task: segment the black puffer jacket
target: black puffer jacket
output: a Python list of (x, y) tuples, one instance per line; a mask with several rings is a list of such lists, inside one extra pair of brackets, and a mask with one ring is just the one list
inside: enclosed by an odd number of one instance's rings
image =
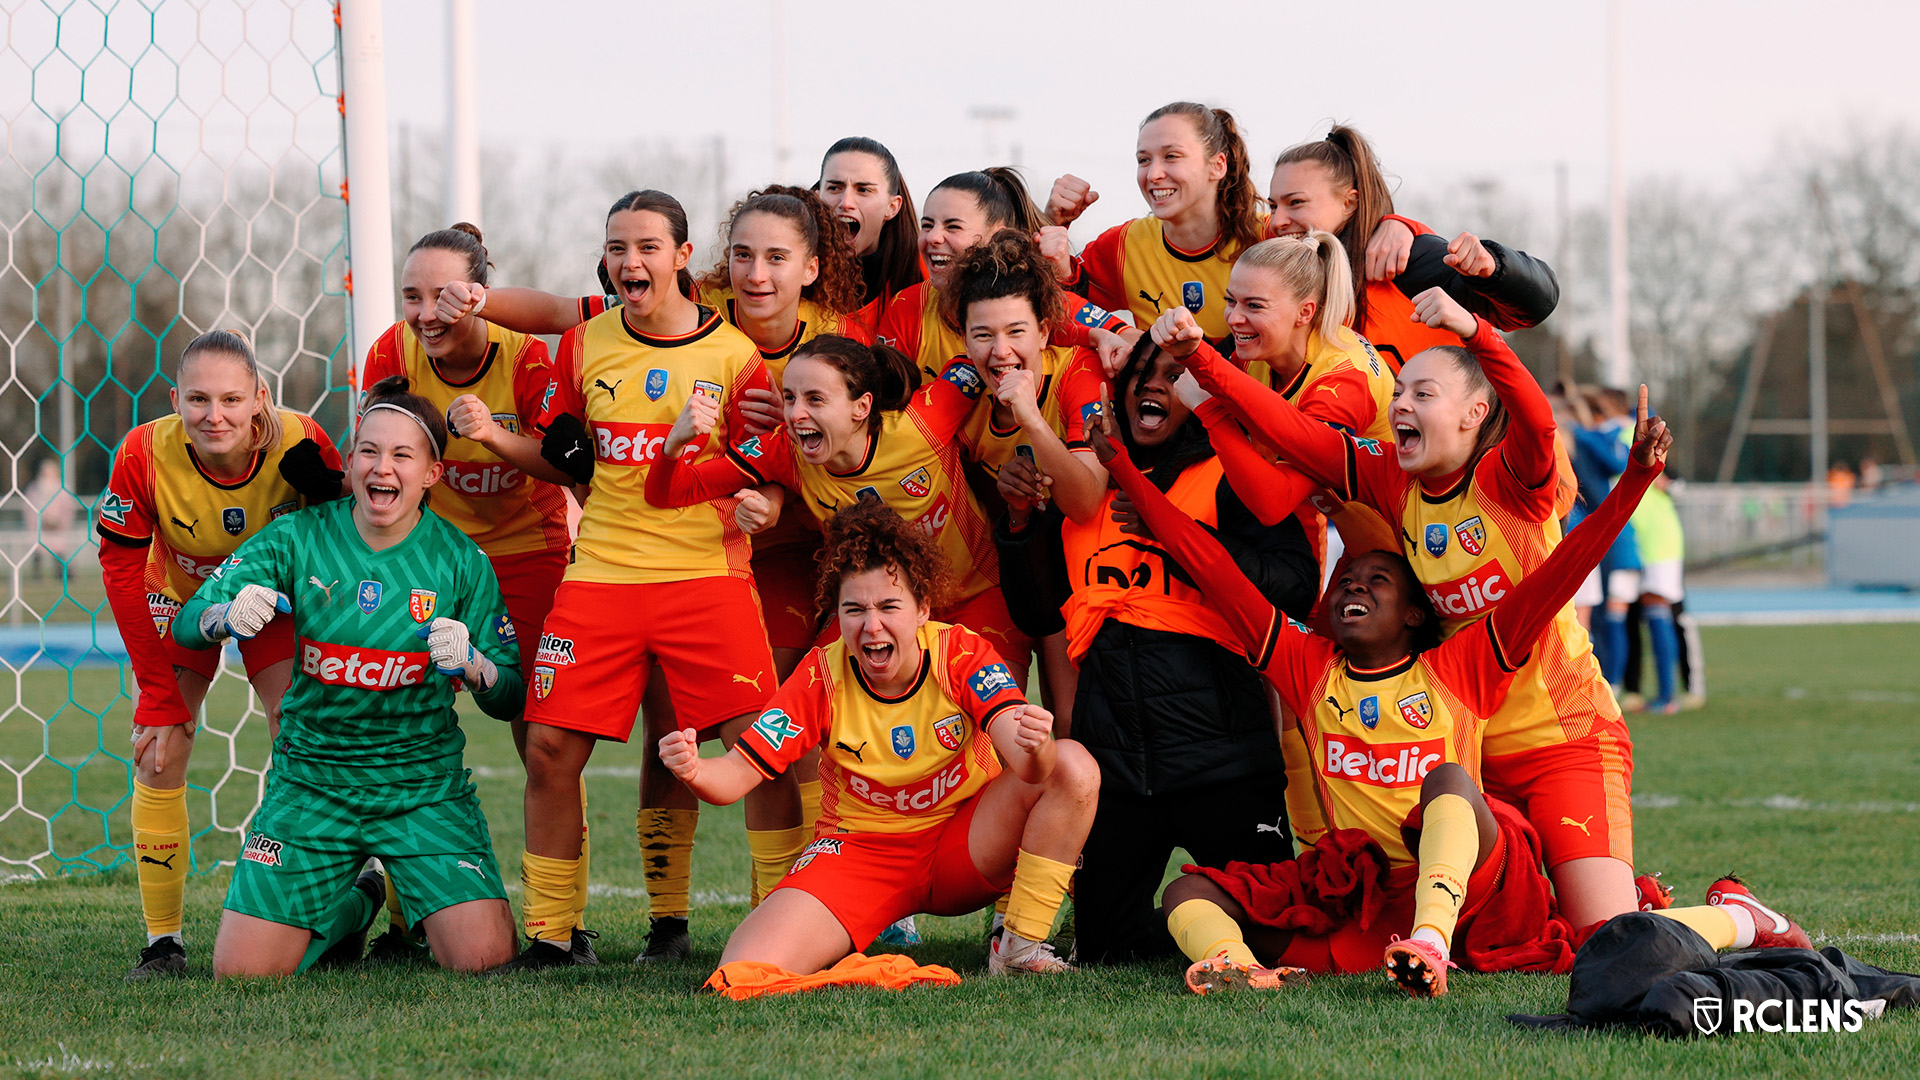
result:
[[(1283, 785), (1284, 766), (1261, 678), (1237, 651), (1212, 640), (1107, 618), (1081, 660), (1071, 733), (1101, 765), (1103, 784), (1143, 796), (1188, 790), (1202, 785), (1266, 774)], [(1245, 574), (1276, 607), (1300, 619), (1310, 610), (1318, 589), (1318, 564), (1299, 521), (1291, 515), (1272, 528), (1261, 524), (1222, 480), (1216, 488), (1217, 534)], [(1016, 625), (1036, 638), (1064, 629), (1060, 609), (1070, 592), (1057, 511), (1012, 534), (1004, 515), (996, 529), (1004, 593)], [(1165, 491), (1180, 470), (1161, 468), (1149, 475)]]

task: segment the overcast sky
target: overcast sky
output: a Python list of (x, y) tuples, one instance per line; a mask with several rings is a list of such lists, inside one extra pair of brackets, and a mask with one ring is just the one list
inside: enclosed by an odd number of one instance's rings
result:
[[(812, 4), (785, 1), (790, 181), (812, 181), (822, 149), (843, 134), (873, 135), (894, 149), (917, 196), (948, 173), (1018, 157), (1039, 199), (1061, 170), (1085, 175), (1107, 197), (1085, 220), (1102, 226), (1143, 212), (1131, 169), (1136, 126), (1151, 108), (1182, 97), (1228, 107), (1241, 117), (1263, 191), (1276, 152), (1342, 118), (1367, 133), (1403, 193), (1492, 174), (1548, 209), (1557, 165), (1566, 163), (1575, 204), (1603, 198), (1606, 164), (1606, 5), (1598, 1), (1441, 3), (1382, 0), (1351, 4), (1022, 0)], [(1807, 141), (1846, 123), (1912, 123), (1920, 106), (1920, 65), (1913, 60), (1920, 10), (1914, 3), (1624, 0), (1627, 156), (1631, 176), (1673, 174), (1721, 188), (1765, 163), (1782, 141)], [(774, 179), (774, 0), (715, 5), (542, 0), (537, 18), (516, 0), (477, 0), (478, 109), (483, 142), (592, 144), (609, 138), (726, 139), (732, 188)], [(389, 92), (395, 119), (429, 131), (444, 122), (443, 4), (434, 0), (387, 0)], [(995, 132), (968, 113), (980, 105), (1014, 112)]]

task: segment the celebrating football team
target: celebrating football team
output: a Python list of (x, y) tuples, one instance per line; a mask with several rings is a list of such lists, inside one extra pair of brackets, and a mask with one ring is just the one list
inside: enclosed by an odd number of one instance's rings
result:
[[(182, 893), (190, 861), (185, 774), (206, 692), (230, 638), (273, 729), (273, 767), (243, 845), (210, 955), (215, 976), (271, 975), (366, 962), (419, 962), (502, 975), (601, 962), (585, 918), (592, 869), (582, 770), (641, 733), (636, 803), (651, 921), (637, 964), (689, 958), (690, 872), (700, 805), (744, 801), (750, 904), (705, 985), (734, 997), (897, 976), (866, 953), (918, 941), (913, 916), (982, 914), (986, 973), (1071, 978), (1077, 966), (1185, 956), (1191, 992), (1282, 990), (1323, 974), (1373, 971), (1415, 998), (1445, 994), (1450, 971), (1567, 971), (1577, 946), (1614, 915), (1659, 911), (1721, 948), (1807, 945), (1807, 934), (1730, 875), (1689, 908), (1633, 862), (1632, 737), (1575, 603), (1662, 470), (1672, 437), (1639, 388), (1588, 393), (1617, 402), (1611, 487), (1576, 482), (1566, 407), (1541, 389), (1501, 335), (1546, 319), (1559, 299), (1554, 272), (1524, 251), (1398, 216), (1372, 146), (1349, 126), (1277, 153), (1263, 199), (1248, 144), (1228, 110), (1174, 101), (1140, 122), (1136, 179), (1147, 210), (1074, 250), (1067, 227), (1095, 212), (1102, 193), (1066, 174), (1038, 205), (1015, 170), (995, 166), (945, 177), (916, 205), (893, 153), (865, 136), (834, 142), (812, 187), (761, 186), (720, 222), (719, 263), (696, 275), (687, 212), (664, 191), (611, 192), (595, 292), (583, 297), (493, 286), (481, 231), (463, 222), (418, 238), (399, 269), (402, 318), (367, 350), (345, 460), (313, 419), (274, 405), (245, 335), (203, 333), (177, 356), (173, 413), (126, 436), (98, 511), (103, 576), (137, 679), (131, 809), (146, 937), (130, 979), (187, 972)], [(518, 928), (464, 755), (460, 696), (508, 723), (525, 772)], [(1174, 848), (1195, 860), (1161, 887)]]

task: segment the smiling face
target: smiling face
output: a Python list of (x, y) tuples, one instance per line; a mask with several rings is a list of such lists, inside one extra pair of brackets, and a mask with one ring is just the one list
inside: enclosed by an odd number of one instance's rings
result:
[(252, 438), (252, 416), (265, 407), (267, 390), (249, 370), (244, 358), (205, 348), (184, 361), (177, 374), (178, 385), (169, 394), (196, 454), (204, 460), (222, 460), (249, 451)]
[(920, 226), (920, 251), (928, 266), (930, 283), (934, 288), (944, 287), (953, 261), (986, 239), (992, 227), (982, 206), (971, 193), (957, 188), (938, 188), (929, 194), (922, 214)]
[(469, 281), (466, 258), (450, 250), (423, 248), (410, 253), (403, 265), (401, 276), (402, 317), (419, 340), (426, 355), (436, 360), (444, 360), (463, 342), (462, 330), (477, 329), (484, 340), (485, 333), (478, 320), (467, 318), (451, 324), (442, 321), (437, 312), (437, 302), (440, 292), (451, 281)]
[(1050, 331), (1047, 323), (1039, 319), (1030, 300), (1024, 296), (1009, 296), (970, 303), (965, 313), (965, 346), (968, 358), (984, 375), (990, 392), (998, 392), (1000, 378), (1008, 372), (1023, 368), (1038, 375), (1042, 369), (1042, 357)]
[(1429, 615), (1413, 597), (1419, 587), (1403, 559), (1377, 550), (1354, 557), (1335, 580), (1331, 594), (1331, 624), (1333, 639), (1348, 653), (1358, 651), (1391, 660), (1412, 650), (1415, 629), (1425, 624)]
[(864, 445), (873, 398), (870, 393), (852, 397), (845, 377), (838, 369), (810, 354), (802, 353), (793, 357), (786, 367), (781, 386), (788, 435), (808, 464), (823, 465), (841, 451)]
[(1331, 173), (1318, 162), (1306, 161), (1278, 165), (1273, 173), (1269, 193), (1270, 213), (1267, 236), (1300, 236), (1316, 229), (1338, 234), (1351, 216), (1358, 199), (1358, 191), (1351, 186), (1337, 187)]
[(1478, 430), (1490, 411), (1490, 403), (1484, 395), (1471, 393), (1466, 375), (1449, 355), (1429, 349), (1409, 358), (1396, 380), (1388, 416), (1394, 433), (1397, 464), (1407, 473), (1431, 477), (1443, 476), (1463, 468), (1472, 455)]
[(1191, 415), (1191, 410), (1176, 397), (1172, 385), (1184, 369), (1172, 356), (1162, 353), (1154, 359), (1154, 372), (1137, 392), (1133, 388), (1133, 380), (1128, 380), (1123, 406), (1135, 443), (1142, 447), (1156, 447), (1165, 443)]
[(1227, 175), (1226, 153), (1208, 155), (1197, 126), (1191, 118), (1178, 114), (1160, 117), (1141, 128), (1136, 149), (1137, 183), (1154, 217), (1164, 221), (1181, 219), (1197, 212), (1210, 215), (1220, 181)]
[(1225, 320), (1234, 338), (1235, 359), (1242, 362), (1275, 360), (1282, 357), (1299, 328), (1311, 325), (1318, 304), (1311, 300), (1303, 300), (1285, 286), (1279, 274), (1268, 268), (1243, 263), (1237, 263), (1231, 272), (1225, 298)]
[(677, 285), (677, 275), (686, 265), (692, 253), (691, 243), (675, 243), (671, 224), (665, 216), (653, 210), (621, 210), (608, 217), (602, 263), (629, 315), (638, 320), (645, 320), (667, 302)]
[(377, 530), (390, 528), (418, 516), (425, 491), (440, 479), (443, 469), (421, 424), (388, 408), (370, 410), (361, 420), (348, 466), (348, 477), (355, 500), (354, 515), (364, 524)]
[(757, 320), (771, 319), (784, 314), (797, 319), (802, 290), (819, 277), (819, 258), (808, 249), (805, 236), (794, 222), (775, 213), (748, 212), (734, 220), (729, 245), (729, 276), (738, 309), (746, 317)]
[(916, 633), (928, 621), (929, 611), (918, 602), (895, 567), (868, 570), (841, 580), (837, 612), (840, 631), (851, 655), (855, 656), (868, 683), (877, 689), (903, 688), (918, 675), (922, 651)]
[(871, 254), (877, 249), (884, 224), (899, 213), (904, 203), (903, 196), (891, 193), (886, 165), (878, 156), (858, 151), (845, 151), (831, 156), (824, 162), (819, 184), (819, 194), (827, 206), (848, 229), (857, 257)]

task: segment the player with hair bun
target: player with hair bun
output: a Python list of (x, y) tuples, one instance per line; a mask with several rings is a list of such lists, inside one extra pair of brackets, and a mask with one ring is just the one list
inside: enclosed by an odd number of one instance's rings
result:
[[(477, 973), (512, 957), (512, 919), (484, 817), (463, 759), (465, 740), (452, 704), (458, 689), (468, 689), (486, 714), (504, 720), (518, 715), (524, 697), (513, 630), (490, 563), (469, 537), (427, 508), (430, 488), (441, 478), (447, 433), (439, 408), (395, 376), (372, 386), (360, 415), (347, 469), (352, 497), (284, 516), (244, 543), (220, 565), (174, 620), (173, 638), (190, 650), (257, 635), (282, 611), (297, 633), (299, 669), (287, 692), (263, 801), (251, 820), (215, 942), (215, 977), (286, 975), (315, 965), (356, 962), (391, 875), (410, 923), (421, 925), (439, 964)], [(386, 870), (356, 874), (367, 858), (380, 859)]]
[(863, 290), (859, 321), (870, 329), (877, 326), (893, 296), (926, 279), (926, 273), (919, 249), (915, 204), (893, 153), (871, 137), (851, 136), (837, 141), (824, 153), (815, 191), (847, 230), (861, 269)]
[(836, 611), (840, 639), (813, 651), (725, 758), (702, 759), (691, 731), (674, 732), (661, 741), (661, 756), (688, 787), (709, 803), (728, 804), (785, 770), (805, 750), (819, 746), (825, 799), (818, 836), (766, 900), (732, 933), (709, 987), (724, 989), (734, 964), (769, 966), (797, 976), (816, 972), (865, 947), (891, 922), (917, 912), (957, 915), (977, 910), (1011, 889), (1006, 925), (988, 960), (993, 975), (1071, 971), (1046, 942), (1092, 818), (1099, 785), (1097, 766), (1078, 743), (1052, 739), (1052, 715), (1028, 702), (993, 646), (966, 628), (931, 620), (948, 578), (945, 552), (930, 538), (877, 501), (859, 500), (838, 512), (828, 525), (819, 594)]
[[(218, 647), (183, 647), (170, 633), (182, 607), (238, 546), (281, 516), (340, 496), (343, 476), (338, 451), (313, 418), (275, 407), (250, 343), (239, 330), (213, 330), (191, 339), (179, 356), (170, 398), (175, 413), (134, 428), (116, 449), (106, 491), (97, 508), (102, 582), (139, 688), (133, 723), (131, 825), (147, 940), (129, 980), (184, 973), (187, 966), (182, 928), (184, 883), (192, 861), (185, 781), (199, 713), (221, 662)], [(291, 620), (271, 617), (239, 644), (246, 675), (265, 712), (271, 736), (278, 731), (281, 700), (290, 680), (295, 644)]]
[[(399, 376), (446, 417), (452, 437), (434, 493), (434, 511), (474, 540), (488, 557), (504, 595), (515, 640), (525, 645), (521, 657), (522, 677), (530, 677), (534, 648), (566, 568), (569, 539), (566, 495), (559, 486), (527, 475), (494, 449), (505, 438), (534, 445), (542, 399), (554, 373), (545, 342), (474, 315), (449, 322), (440, 317), (439, 295), (453, 282), (486, 287), (491, 267), (479, 228), (464, 222), (423, 235), (410, 249), (400, 272), (402, 321), (396, 323), (369, 348), (360, 378), (368, 385)], [(421, 958), (418, 932), (408, 935), (396, 895), (389, 884), (390, 929), (375, 940), (370, 954), (379, 959)], [(596, 962), (583, 919), (588, 873), (588, 838), (583, 830), (573, 947), (578, 963)], [(525, 723), (514, 718), (514, 743), (524, 759)]]

